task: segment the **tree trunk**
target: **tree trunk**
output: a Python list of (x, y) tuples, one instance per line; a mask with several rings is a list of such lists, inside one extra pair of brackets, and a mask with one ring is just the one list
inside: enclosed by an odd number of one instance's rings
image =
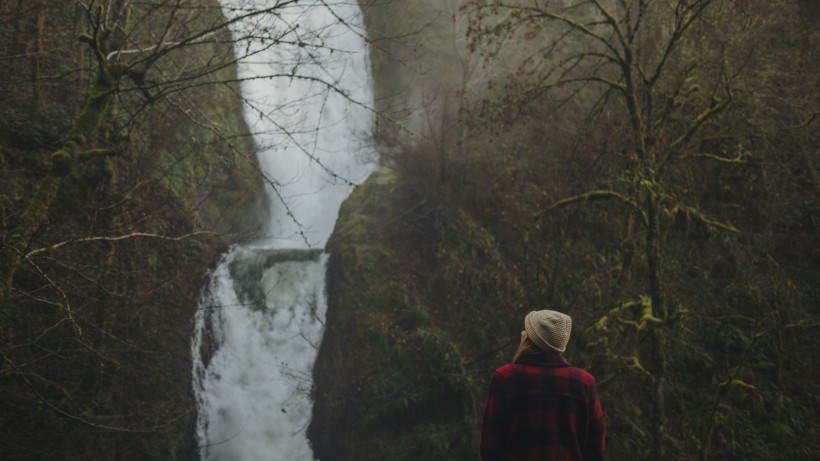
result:
[(78, 116), (61, 149), (52, 154), (48, 172), (38, 185), (36, 190), (21, 216), (21, 221), (11, 233), (7, 242), (0, 250), (0, 302), (5, 301), (11, 293), (13, 278), (31, 238), (41, 225), (46, 221), (49, 209), (58, 192), (62, 179), (71, 174), (75, 170), (86, 141), (99, 125), (104, 111), (115, 90), (115, 80), (104, 65), (100, 64), (96, 80), (88, 96), (84, 107)]
[[(665, 389), (664, 385), (667, 362), (665, 352), (665, 331), (657, 327), (652, 332), (653, 349), (652, 353), (654, 384), (653, 427), (653, 459), (660, 460), (665, 460), (664, 438), (665, 432)], [(658, 205), (652, 191), (647, 191), (647, 212), (648, 222), (646, 240), (646, 249), (648, 262), (649, 292), (654, 316), (666, 321), (668, 314), (662, 294), (660, 267), (660, 254)]]

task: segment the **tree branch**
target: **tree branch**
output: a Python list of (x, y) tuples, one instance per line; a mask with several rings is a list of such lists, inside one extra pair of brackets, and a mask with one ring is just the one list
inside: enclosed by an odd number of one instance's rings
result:
[(559, 200), (533, 216), (533, 220), (538, 220), (546, 213), (554, 209), (566, 206), (578, 202), (583, 201), (603, 199), (615, 199), (637, 213), (643, 220), (645, 224), (648, 223), (648, 217), (642, 208), (635, 202), (622, 194), (612, 190), (592, 190), (581, 194)]
[(111, 237), (103, 236), (99, 236), (63, 241), (43, 248), (39, 248), (31, 251), (26, 254), (27, 258), (33, 255), (44, 252), (50, 251), (69, 244), (80, 243), (95, 241), (118, 241), (136, 238), (153, 238), (168, 241), (179, 241), (198, 236), (205, 235), (210, 235), (215, 236), (219, 234), (211, 231), (198, 231), (174, 237), (158, 234), (137, 232), (125, 235)]

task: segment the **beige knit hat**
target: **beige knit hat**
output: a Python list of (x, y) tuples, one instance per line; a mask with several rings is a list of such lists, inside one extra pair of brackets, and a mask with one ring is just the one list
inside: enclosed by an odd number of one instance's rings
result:
[(529, 339), (540, 349), (546, 351), (556, 351), (562, 353), (564, 352), (571, 333), (572, 323), (571, 318), (567, 315), (556, 311), (548, 310), (530, 312), (525, 318), (525, 330)]

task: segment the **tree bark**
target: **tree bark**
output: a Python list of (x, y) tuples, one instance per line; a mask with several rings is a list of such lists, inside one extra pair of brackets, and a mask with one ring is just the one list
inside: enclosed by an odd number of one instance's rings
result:
[[(665, 389), (664, 384), (666, 372), (665, 333), (661, 328), (654, 328), (652, 334), (653, 349), (651, 353), (653, 360), (654, 390), (653, 421), (653, 459), (660, 460), (665, 459), (664, 437), (665, 433)], [(658, 205), (652, 191), (648, 189), (646, 203), (648, 222), (646, 240), (646, 250), (648, 262), (649, 290), (653, 313), (655, 317), (666, 320), (668, 315), (662, 294), (660, 267), (660, 254)]]
[(99, 66), (96, 80), (87, 97), (86, 102), (61, 148), (51, 155), (49, 169), (46, 175), (39, 183), (33, 196), (27, 205), (21, 217), (21, 221), (10, 234), (10, 238), (0, 250), (0, 302), (4, 301), (11, 295), (14, 274), (21, 264), (23, 254), (34, 234), (47, 219), (50, 207), (58, 192), (62, 180), (74, 172), (83, 148), (89, 137), (99, 125), (104, 111), (115, 90), (116, 83), (108, 68), (102, 62)]

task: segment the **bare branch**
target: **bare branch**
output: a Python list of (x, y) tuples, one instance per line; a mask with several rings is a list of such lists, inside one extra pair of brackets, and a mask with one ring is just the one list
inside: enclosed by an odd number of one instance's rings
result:
[(805, 122), (799, 123), (795, 125), (791, 125), (786, 127), (788, 129), (798, 129), (806, 127), (813, 123), (819, 116), (820, 118), (820, 111), (817, 111), (808, 118)]
[(701, 158), (709, 159), (724, 163), (731, 164), (744, 164), (748, 163), (746, 158), (741, 151), (736, 156), (730, 158), (708, 153), (698, 153), (682, 155), (678, 158), (686, 159)]
[(557, 14), (545, 11), (541, 11), (533, 15), (536, 17), (543, 17), (555, 20), (565, 24), (575, 30), (603, 44), (606, 48), (610, 50), (617, 61), (622, 62), (626, 61), (623, 57), (607, 38), (600, 35), (594, 32), (585, 25), (570, 18)]
[(39, 248), (26, 253), (26, 258), (39, 253), (50, 251), (69, 244), (80, 243), (95, 241), (118, 241), (136, 238), (152, 238), (169, 241), (179, 241), (202, 235), (210, 235), (215, 236), (219, 234), (209, 231), (198, 231), (174, 237), (158, 234), (138, 232), (124, 235), (110, 237), (106, 236), (98, 236), (69, 240), (50, 245), (49, 247)]
[(591, 200), (608, 199), (614, 199), (625, 205), (642, 217), (644, 223), (648, 223), (648, 218), (645, 212), (640, 205), (628, 197), (622, 194), (612, 190), (592, 190), (581, 194), (559, 200), (533, 216), (533, 220), (539, 220), (546, 212), (569, 205), (574, 203)]
[(117, 426), (101, 424), (89, 420), (77, 415), (64, 410), (42, 395), (30, 378), (32, 374), (22, 371), (8, 356), (2, 355), (2, 358), (15, 370), (16, 374), (29, 388), (36, 397), (45, 405), (56, 412), (72, 420), (77, 421), (93, 428), (108, 430), (119, 432), (140, 433), (151, 433), (162, 432), (173, 424), (179, 419), (188, 416), (192, 410), (190, 410), (167, 420), (161, 424), (145, 429), (121, 427)]
[(702, 211), (694, 207), (683, 205), (677, 205), (671, 209), (671, 213), (682, 212), (689, 216), (710, 226), (734, 233), (739, 233), (740, 231), (735, 226), (728, 222), (723, 222), (702, 212)]
[(599, 0), (592, 0), (592, 4), (595, 5), (596, 9), (605, 17), (607, 22), (615, 33), (621, 46), (625, 49), (630, 46), (623, 34), (616, 18), (603, 6)]
[(718, 100), (717, 98), (713, 98), (712, 104), (701, 112), (695, 119), (685, 133), (669, 144), (670, 150), (674, 150), (689, 141), (707, 121), (724, 110), (730, 104), (732, 100), (731, 96), (730, 96), (724, 100)]

